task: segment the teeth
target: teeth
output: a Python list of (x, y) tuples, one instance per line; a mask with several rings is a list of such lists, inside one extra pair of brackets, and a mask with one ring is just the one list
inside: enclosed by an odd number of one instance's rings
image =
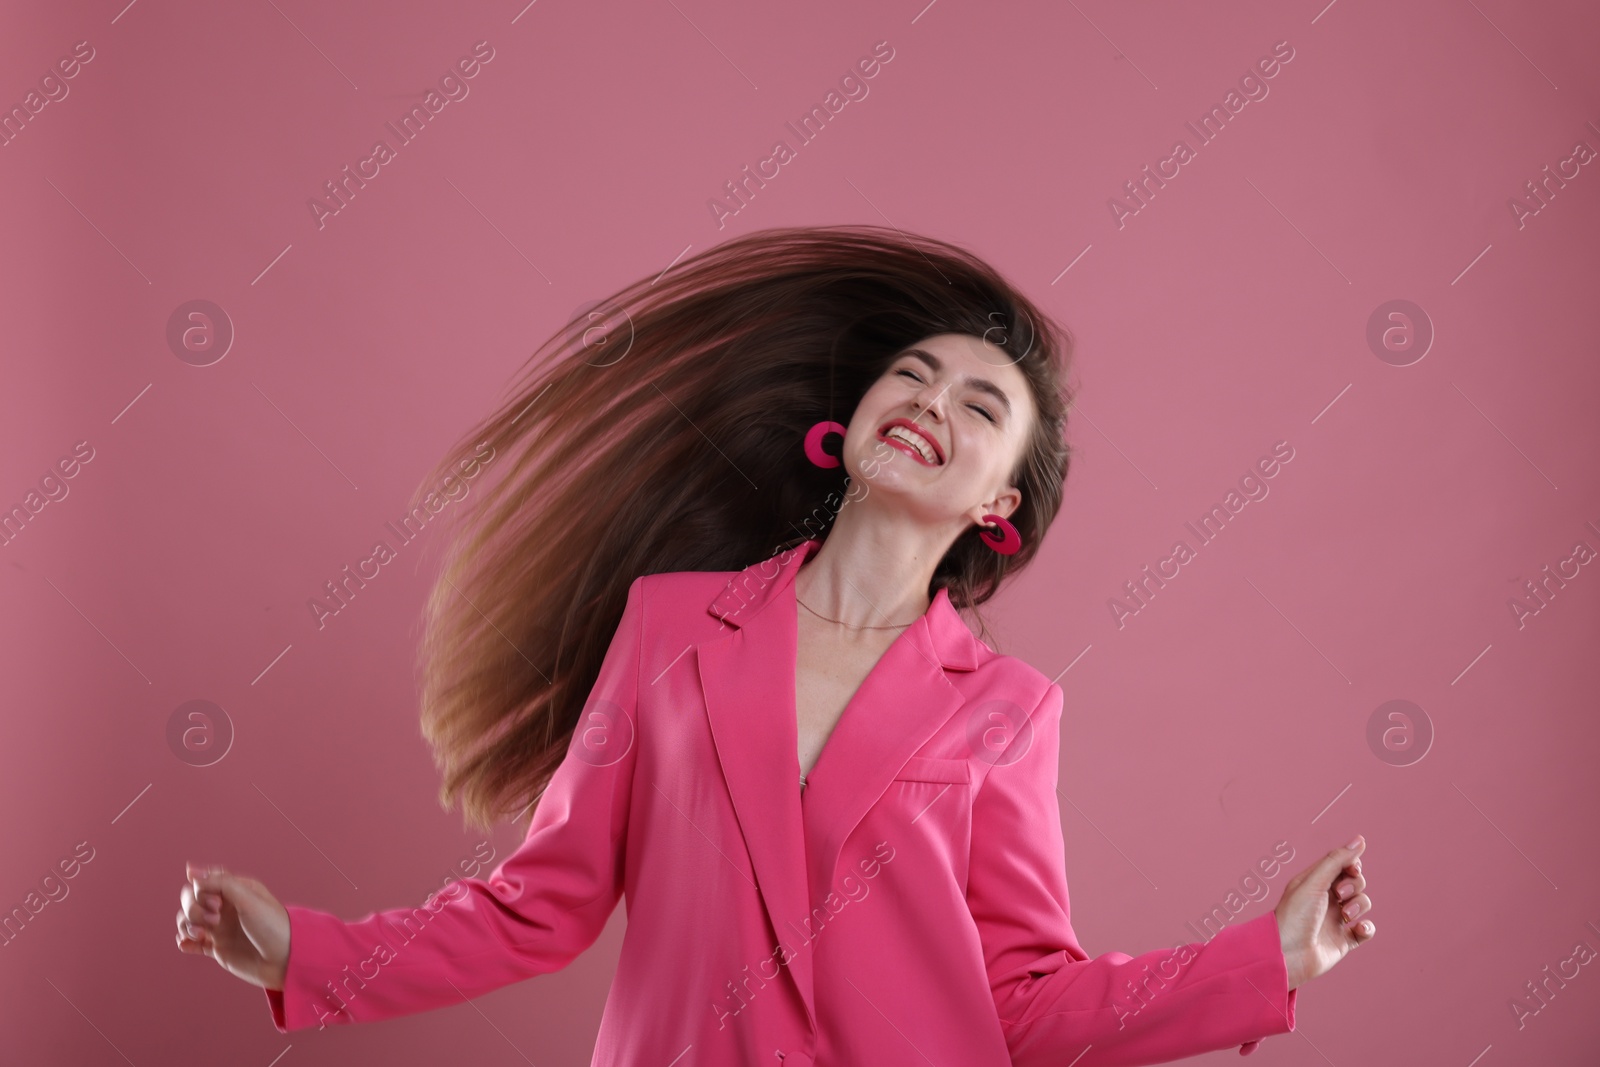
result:
[(893, 426), (884, 436), (894, 437), (911, 445), (930, 463), (937, 464), (938, 460), (928, 443), (924, 439), (901, 426)]

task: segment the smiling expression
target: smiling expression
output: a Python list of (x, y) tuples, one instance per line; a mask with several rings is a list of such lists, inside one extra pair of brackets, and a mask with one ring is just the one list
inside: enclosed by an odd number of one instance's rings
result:
[(1026, 447), (1035, 413), (1027, 380), (1002, 349), (966, 334), (941, 334), (922, 340), (902, 351), (864, 395), (855, 412), (845, 444), (845, 459), (852, 473), (891, 492), (912, 493), (919, 498), (919, 510), (939, 512), (946, 517), (971, 513), (974, 522), (991, 506), (1002, 515), (1014, 510), (1021, 496), (1007, 480)]

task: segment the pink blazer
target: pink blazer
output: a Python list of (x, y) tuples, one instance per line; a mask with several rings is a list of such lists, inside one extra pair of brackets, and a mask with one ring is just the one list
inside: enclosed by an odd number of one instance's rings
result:
[(371, 1021), (442, 1007), (566, 965), (596, 940), (621, 896), (628, 926), (591, 1061), (597, 1065), (844, 1067), (1152, 1064), (1293, 1031), (1295, 1010), (1273, 913), (1223, 929), (1209, 941), (1131, 956), (1114, 951), (1090, 958), (1071, 929), (1057, 786), (1063, 691), (1033, 668), (978, 641), (941, 590), (924, 616), (900, 633), (851, 700), (801, 792), (795, 704), (796, 570), (821, 544), (814, 540), (738, 572), (672, 572), (636, 579), (580, 724), (520, 846), (484, 879), (454, 881), (419, 907), (385, 910), (348, 923), (325, 912), (290, 904), (291, 943), (284, 990), (266, 992), (277, 1030)]

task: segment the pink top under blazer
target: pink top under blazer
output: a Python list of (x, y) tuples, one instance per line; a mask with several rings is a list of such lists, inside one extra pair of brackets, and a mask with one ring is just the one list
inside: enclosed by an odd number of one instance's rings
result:
[(291, 942), (284, 990), (266, 992), (277, 1030), (380, 1020), (450, 1005), (567, 965), (596, 940), (621, 897), (626, 897), (626, 931), (591, 1063), (608, 1067), (958, 1067), (1139, 1065), (1173, 1060), (1294, 1030), (1294, 1006), (1274, 915), (1269, 912), (1186, 947), (1089, 957), (1072, 931), (1057, 787), (1063, 691), (1033, 668), (978, 641), (941, 589), (924, 615), (899, 634), (848, 704), (802, 792), (797, 754), (795, 573), (821, 544), (814, 539), (742, 571), (657, 573), (635, 580), (578, 729), (537, 807), (523, 844), (484, 879), (453, 881), (418, 908), (388, 909), (348, 923), (326, 912), (289, 904)]

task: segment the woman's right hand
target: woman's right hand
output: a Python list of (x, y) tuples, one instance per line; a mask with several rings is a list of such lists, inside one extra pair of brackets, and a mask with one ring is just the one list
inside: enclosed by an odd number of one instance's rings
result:
[(1359, 834), (1349, 845), (1330, 850), (1325, 857), (1290, 879), (1275, 910), (1290, 991), (1328, 971), (1353, 949), (1375, 937), (1375, 925), (1364, 917), (1372, 907), (1360, 859), (1367, 843)]
[(177, 915), (177, 943), (181, 952), (209, 955), (235, 976), (268, 990), (282, 990), (289, 956), (290, 924), (287, 909), (260, 881), (217, 868), (207, 868), (191, 863), (185, 865), (188, 879), (180, 895), (181, 907)]

